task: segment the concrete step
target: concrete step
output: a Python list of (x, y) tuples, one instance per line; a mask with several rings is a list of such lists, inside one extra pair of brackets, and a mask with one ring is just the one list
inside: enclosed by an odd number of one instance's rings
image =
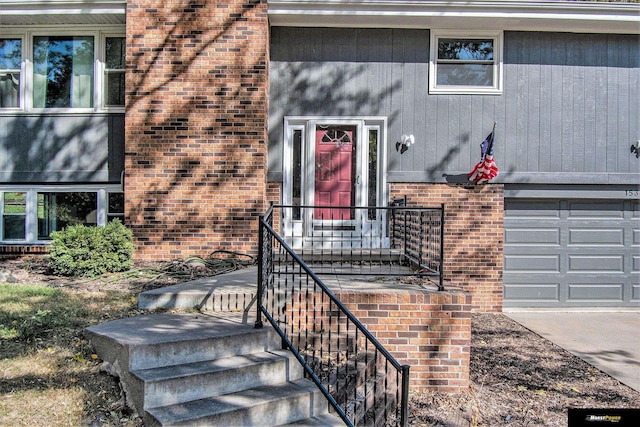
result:
[[(242, 354), (256, 353), (281, 347), (281, 340), (272, 328), (254, 329), (253, 319), (241, 313), (231, 313), (209, 314), (195, 313), (193, 314), (153, 314), (122, 319), (87, 328), (86, 333), (100, 357), (111, 364), (118, 360), (120, 364), (125, 363), (128, 370), (138, 370), (211, 360)], [(244, 340), (243, 336), (251, 339)]]
[(162, 289), (145, 292), (139, 296), (140, 307), (150, 309), (165, 308), (197, 308), (205, 312), (152, 314), (118, 320), (88, 328), (85, 333), (104, 362), (103, 367), (119, 377), (129, 406), (142, 416), (146, 425), (179, 426), (219, 425), (230, 426), (271, 426), (292, 423), (296, 425), (343, 425), (339, 418), (327, 413), (328, 403), (315, 384), (303, 378), (303, 369), (289, 351), (281, 350), (282, 342), (277, 333), (268, 325), (261, 329), (255, 329), (255, 267)]
[(248, 390), (174, 405), (147, 409), (148, 418), (146, 425), (179, 426), (274, 426), (302, 420), (327, 413), (327, 401), (311, 380), (299, 379), (293, 381), (271, 386), (256, 387)]
[(257, 285), (257, 267), (249, 267), (232, 272), (196, 280), (172, 286), (165, 287), (142, 292), (138, 297), (138, 307), (145, 310), (168, 309), (193, 309), (224, 312), (245, 311), (255, 310), (256, 305), (255, 300)]
[(286, 350), (272, 350), (272, 351), (235, 356), (195, 363), (132, 371), (132, 376), (140, 382), (135, 388), (143, 390), (144, 408), (150, 408), (186, 402), (199, 399), (205, 396), (211, 397), (240, 391), (259, 385), (265, 386), (278, 384), (287, 381), (303, 378), (303, 371), (302, 367), (291, 352)]
[(282, 427), (286, 426), (289, 427), (337, 427), (341, 426), (344, 427), (345, 423), (340, 417), (334, 414), (330, 413), (308, 418), (290, 423), (282, 425)]

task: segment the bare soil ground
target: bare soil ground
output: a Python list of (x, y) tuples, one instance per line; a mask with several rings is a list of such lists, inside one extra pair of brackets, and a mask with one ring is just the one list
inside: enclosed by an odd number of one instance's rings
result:
[[(141, 290), (174, 284), (207, 274), (206, 268), (198, 264), (174, 266), (180, 274), (172, 275), (158, 273), (167, 265), (137, 265), (138, 273), (91, 280), (52, 276), (43, 259), (0, 260), (0, 272), (11, 272), (9, 281), (24, 285), (43, 285), (62, 289), (74, 298), (85, 297), (93, 302), (100, 301), (95, 295), (108, 294), (98, 315), (91, 316), (74, 329), (50, 333), (38, 341), (19, 343), (2, 340), (0, 353), (0, 398), (6, 406), (15, 405), (14, 410), (4, 408), (4, 419), (0, 418), (0, 425), (72, 425), (141, 427), (140, 419), (126, 407), (117, 380), (100, 370), (100, 361), (95, 359), (89, 344), (82, 339), (82, 330), (87, 326), (116, 318), (141, 314), (135, 304), (135, 297)], [(410, 426), (567, 426), (567, 408), (640, 408), (640, 394), (501, 314), (475, 314), (472, 319), (471, 386), (469, 392), (454, 395), (441, 393), (413, 394), (410, 405)], [(22, 397), (35, 389), (44, 391), (42, 405), (60, 406), (55, 399), (80, 400), (82, 418), (76, 422), (65, 419), (56, 420), (46, 416), (46, 406), (36, 408), (31, 416)], [(32, 364), (52, 364), (42, 374), (12, 375), (24, 354), (29, 355)], [(61, 356), (54, 363), (50, 363), (52, 348)], [(116, 305), (114, 298), (122, 300), (124, 304)], [(78, 362), (69, 370), (69, 362)]]
[(627, 386), (501, 314), (474, 314), (472, 321), (472, 338), (470, 371), (471, 385), (468, 394), (452, 395), (434, 393), (413, 396), (411, 407), (411, 424), (417, 426), (444, 426), (448, 423), (467, 426), (567, 426), (568, 408), (640, 408), (640, 394)]

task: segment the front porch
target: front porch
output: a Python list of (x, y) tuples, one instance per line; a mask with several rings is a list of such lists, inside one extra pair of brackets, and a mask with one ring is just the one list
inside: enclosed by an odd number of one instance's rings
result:
[[(257, 266), (174, 286), (144, 292), (139, 297), (139, 308), (152, 310), (161, 309), (198, 310), (204, 318), (196, 314), (197, 323), (212, 317), (235, 317), (244, 325), (256, 324), (256, 328), (278, 333), (282, 348), (292, 351), (291, 362), (301, 364), (305, 378), (312, 381), (329, 402), (329, 412), (334, 411), (347, 425), (396, 423), (406, 426), (409, 391), (431, 390), (457, 392), (468, 388), (472, 298), (467, 292), (450, 286), (445, 287), (442, 271), (444, 224), (444, 209), (408, 208), (404, 203), (387, 208), (367, 207), (328, 208), (324, 212), (339, 211), (340, 218), (327, 218), (315, 207), (293, 206), (273, 206), (259, 220), (259, 253)], [(300, 222), (302, 234), (295, 234), (282, 218), (297, 209), (301, 212), (306, 208), (314, 210), (311, 223)], [(137, 405), (140, 411), (148, 411), (143, 397)], [(205, 350), (197, 343), (185, 345), (199, 352)], [(189, 355), (210, 363), (207, 355)], [(192, 333), (197, 334), (200, 327), (195, 324)], [(168, 411), (183, 410), (172, 406)], [(180, 348), (186, 355), (191, 350)]]

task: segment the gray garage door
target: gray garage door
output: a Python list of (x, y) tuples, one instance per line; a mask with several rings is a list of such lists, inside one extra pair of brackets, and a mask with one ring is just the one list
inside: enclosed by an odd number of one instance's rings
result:
[(504, 307), (640, 307), (640, 211), (638, 200), (534, 199), (505, 199), (504, 277)]

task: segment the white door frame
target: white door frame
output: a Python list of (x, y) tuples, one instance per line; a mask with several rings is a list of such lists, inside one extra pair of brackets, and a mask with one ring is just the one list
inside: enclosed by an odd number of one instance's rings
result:
[[(301, 138), (300, 154), (302, 163), (301, 190), (299, 205), (314, 205), (315, 147), (315, 133), (318, 125), (347, 125), (356, 127), (356, 165), (355, 206), (368, 206), (369, 183), (368, 170), (369, 143), (368, 138), (370, 132), (374, 131), (378, 134), (377, 153), (377, 162), (376, 193), (378, 206), (386, 205), (388, 194), (386, 179), (387, 173), (386, 151), (387, 143), (387, 117), (369, 117), (299, 116), (287, 116), (284, 120), (282, 201), (283, 205), (293, 205), (293, 165), (294, 133)], [(293, 219), (293, 209), (285, 209), (283, 213), (283, 231), (285, 236), (296, 236), (290, 243), (295, 247), (301, 247), (305, 244), (304, 236), (309, 236), (313, 234), (314, 225), (323, 225), (313, 218), (313, 210), (309, 209), (305, 210), (299, 219)], [(361, 230), (361, 224), (356, 229)]]

